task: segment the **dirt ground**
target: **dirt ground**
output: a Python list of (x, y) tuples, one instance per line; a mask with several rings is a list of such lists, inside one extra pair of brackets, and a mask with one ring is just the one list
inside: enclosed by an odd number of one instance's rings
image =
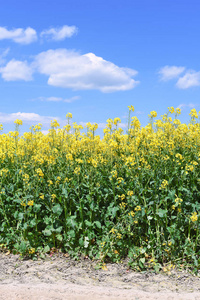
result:
[(125, 264), (106, 264), (107, 270), (96, 269), (96, 263), (87, 259), (76, 262), (60, 254), (55, 254), (36, 261), (28, 260), (22, 260), (19, 255), (13, 255), (4, 253), (0, 253), (0, 300), (59, 300), (63, 299), (84, 300), (115, 300), (123, 299), (146, 300), (158, 299), (161, 300), (200, 300), (200, 277), (192, 275), (185, 271), (181, 271), (173, 270), (170, 275), (147, 272), (140, 273), (129, 270)]

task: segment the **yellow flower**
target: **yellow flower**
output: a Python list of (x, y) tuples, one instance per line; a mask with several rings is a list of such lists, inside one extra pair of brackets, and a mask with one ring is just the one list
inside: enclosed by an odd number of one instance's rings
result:
[(75, 174), (79, 175), (81, 170), (81, 167), (79, 166), (74, 169), (74, 174)]
[(198, 219), (197, 213), (195, 211), (190, 218), (192, 222), (196, 222)]
[(170, 113), (174, 113), (175, 111), (174, 107), (168, 107), (168, 109)]
[(115, 234), (117, 230), (113, 228), (110, 230), (110, 234), (111, 233)]
[(118, 177), (117, 180), (119, 185), (124, 179), (122, 177)]
[(157, 112), (155, 111), (151, 111), (149, 116), (150, 118), (154, 118), (157, 117)]
[[(133, 126), (136, 130), (136, 128), (140, 128), (141, 124), (138, 119), (137, 117), (132, 117), (131, 120), (132, 120), (130, 124), (132, 128)], [(131, 130), (130, 128), (129, 130)]]
[(37, 170), (36, 168), (36, 172), (40, 177), (44, 177), (44, 174), (42, 170), (40, 169), (42, 168), (38, 168)]
[(133, 191), (128, 191), (127, 194), (129, 196), (133, 196), (134, 192), (133, 194)]
[(93, 167), (97, 168), (98, 164), (98, 162), (94, 159), (93, 158), (91, 162), (93, 166)]
[(117, 233), (117, 238), (120, 239), (122, 238), (122, 235), (119, 233)]
[(107, 271), (108, 270), (106, 265), (105, 262), (102, 266), (102, 270)]
[(119, 118), (115, 118), (114, 120), (114, 124), (117, 125), (117, 123), (121, 123), (121, 119)]
[(176, 113), (178, 115), (182, 114), (181, 113), (181, 109), (180, 108), (176, 108), (175, 114)]
[(28, 201), (27, 205), (29, 206), (33, 206), (34, 202), (35, 201), (31, 200), (29, 201)]
[(66, 159), (72, 161), (73, 161), (73, 155), (70, 153), (69, 152), (66, 156)]
[(177, 197), (175, 200), (175, 202), (179, 204), (180, 206), (182, 201), (183, 203), (183, 200), (182, 199)]
[(183, 156), (180, 154), (178, 153), (174, 156), (177, 158), (181, 160), (183, 160)]
[(166, 161), (170, 159), (170, 158), (167, 154), (166, 156), (162, 158)]
[(190, 172), (194, 171), (195, 167), (194, 169), (194, 165), (186, 165), (185, 169), (188, 171), (192, 171)]
[(111, 171), (111, 175), (113, 178), (117, 177), (117, 171), (115, 170), (113, 171)]
[(125, 209), (126, 205), (126, 204), (127, 203), (123, 202), (119, 204), (121, 209)]
[(135, 211), (141, 211), (141, 205), (140, 207), (139, 205), (135, 207)]
[(167, 180), (163, 180), (159, 189), (166, 189), (168, 185), (168, 181)]
[(129, 110), (129, 111), (133, 111), (134, 113), (134, 106), (130, 105), (132, 106), (128, 106)]
[(134, 217), (135, 215), (136, 214), (132, 211), (128, 213), (129, 216)]
[(22, 120), (17, 119), (13, 122), (18, 125), (22, 125), (23, 124)]
[(190, 114), (192, 118), (198, 118), (197, 112), (195, 108), (191, 109), (191, 110), (189, 114), (189, 116)]
[(122, 198), (120, 199), (123, 200), (125, 199), (125, 195), (123, 194), (118, 197)]
[(72, 113), (68, 113), (67, 115), (66, 113), (66, 118), (72, 118)]
[(61, 125), (57, 122), (56, 118), (54, 121), (51, 121), (51, 126), (52, 128), (56, 128), (60, 126)]
[(32, 248), (29, 250), (29, 254), (34, 254), (35, 252), (35, 248)]

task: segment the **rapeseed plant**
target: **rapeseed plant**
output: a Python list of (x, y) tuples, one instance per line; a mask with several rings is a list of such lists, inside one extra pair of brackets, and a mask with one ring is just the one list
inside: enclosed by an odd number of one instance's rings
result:
[[(173, 266), (176, 262), (189, 265), (195, 271), (199, 269), (200, 261), (199, 213), (200, 209), (200, 125), (198, 121), (200, 114), (193, 108), (190, 113), (191, 119), (189, 124), (182, 124), (178, 117), (181, 113), (180, 108), (168, 107), (168, 113), (157, 119), (157, 111), (151, 111), (149, 115), (149, 123), (143, 128), (137, 117), (131, 115), (134, 111), (134, 106), (128, 106), (128, 124), (126, 133), (119, 127), (121, 122), (120, 118), (108, 119), (103, 138), (95, 134), (99, 124), (86, 123), (86, 134), (82, 126), (72, 122), (72, 113), (66, 115), (67, 124), (61, 129), (57, 120), (53, 120), (47, 136), (41, 133), (42, 124), (31, 126), (30, 131), (20, 136), (19, 129), (23, 122), (19, 120), (15, 120), (15, 131), (0, 135), (0, 244), (4, 244), (10, 250), (34, 257), (43, 252), (48, 252), (53, 248), (59, 248), (77, 258), (81, 252), (92, 258), (102, 259), (102, 265), (105, 260), (118, 261), (128, 256), (132, 268), (141, 270), (147, 268), (162, 269), (161, 265)], [(0, 131), (4, 126), (0, 124)]]

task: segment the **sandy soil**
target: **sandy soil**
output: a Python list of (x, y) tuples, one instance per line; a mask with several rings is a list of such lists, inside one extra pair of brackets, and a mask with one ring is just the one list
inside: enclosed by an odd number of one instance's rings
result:
[(171, 275), (161, 274), (156, 274), (149, 272), (140, 273), (128, 270), (126, 264), (107, 264), (107, 270), (100, 269), (96, 270), (96, 263), (87, 259), (76, 262), (62, 255), (47, 256), (46, 258), (35, 261), (29, 260), (21, 260), (20, 256), (2, 253), (0, 253), (0, 300), (59, 300), (63, 299), (84, 300), (98, 300), (96, 299), (109, 300), (119, 299), (150, 300), (154, 299), (165, 300), (200, 300), (200, 277), (192, 275), (185, 271), (180, 272), (173, 270)]

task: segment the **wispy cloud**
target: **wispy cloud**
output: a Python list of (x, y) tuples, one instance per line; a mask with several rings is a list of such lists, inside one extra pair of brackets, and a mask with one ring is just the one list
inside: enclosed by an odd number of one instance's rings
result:
[(192, 107), (193, 109), (196, 105), (192, 103), (187, 104), (183, 103), (179, 105), (178, 108), (183, 109), (188, 107), (192, 109)]
[(161, 68), (158, 73), (159, 73), (162, 81), (166, 81), (176, 78), (182, 73), (184, 72), (185, 68), (185, 67), (170, 66), (166, 66), (162, 68)]
[(11, 30), (9, 30), (5, 27), (0, 27), (0, 40), (10, 39), (11, 40), (17, 43), (22, 44), (29, 44), (36, 41), (37, 39), (37, 34), (35, 30), (33, 28), (29, 27), (25, 29), (21, 28), (15, 28)]
[(191, 87), (200, 86), (200, 70), (199, 72), (193, 71), (188, 71), (184, 76), (179, 78), (176, 84), (177, 87), (181, 89), (186, 89)]
[[(36, 30), (30, 27), (25, 28), (27, 29), (21, 28), (14, 28), (9, 30), (5, 27), (0, 27), (0, 40), (11, 40), (16, 43), (23, 44), (29, 44), (38, 40), (37, 34)], [(61, 27), (52, 28), (44, 30), (40, 33), (40, 37), (42, 38), (46, 38), (50, 40), (57, 41), (61, 41), (71, 37), (77, 33), (79, 29), (75, 26), (71, 26), (65, 25)]]
[(10, 48), (7, 48), (3, 50), (1, 54), (0, 52), (0, 65), (4, 64), (6, 60), (5, 59), (5, 58), (9, 52), (10, 50)]
[(21, 119), (24, 123), (33, 125), (31, 124), (41, 123), (47, 125), (49, 125), (51, 121), (51, 120), (56, 119), (59, 121), (59, 118), (51, 116), (42, 116), (38, 114), (34, 113), (27, 113), (23, 112), (11, 113), (9, 114), (0, 112), (0, 119), (2, 123), (12, 123), (17, 119)]
[(74, 96), (70, 98), (65, 98), (67, 99), (60, 97), (39, 97), (38, 99), (42, 101), (55, 102), (62, 102), (71, 103), (81, 98), (79, 97), (81, 96)]
[(40, 35), (41, 37), (45, 37), (55, 41), (61, 41), (67, 38), (69, 38), (71, 37), (78, 32), (78, 30), (76, 26), (71, 26), (65, 25), (62, 27), (57, 28), (53, 28), (46, 30), (42, 31)]
[[(98, 128), (101, 129), (105, 129), (107, 124), (108, 123), (96, 123), (98, 124)], [(118, 126), (118, 128), (126, 128), (127, 126), (127, 124), (125, 123), (119, 123)], [(80, 126), (81, 124), (84, 128), (86, 126), (87, 122), (80, 122)], [(92, 121), (91, 124), (94, 124)]]
[(32, 80), (32, 76), (33, 70), (28, 64), (26, 61), (20, 61), (13, 59), (7, 63), (7, 65), (1, 68), (0, 67), (0, 72), (2, 76), (2, 78), (6, 81), (17, 81), (19, 80), (30, 81)]
[(142, 115), (146, 112), (142, 111), (136, 111), (135, 114), (138, 115)]
[(74, 90), (90, 90), (94, 89), (99, 90), (102, 92), (111, 92), (127, 90), (134, 88), (140, 81), (135, 81), (132, 77), (136, 75), (138, 72), (132, 69), (119, 67), (111, 62), (107, 61), (102, 58), (97, 56), (93, 53), (89, 53), (82, 55), (75, 51), (70, 51), (66, 49), (58, 49), (56, 50), (50, 50), (43, 52), (36, 56), (35, 61), (35, 66), (41, 74), (49, 75), (48, 83), (49, 85), (66, 88), (70, 88)]
[[(184, 67), (170, 66), (166, 66), (162, 68), (161, 68), (159, 72), (162, 81), (166, 81), (177, 78), (176, 87), (180, 89), (186, 89), (197, 86), (200, 86), (200, 71), (188, 70)], [(184, 72), (185, 72), (185, 74), (181, 74)]]

